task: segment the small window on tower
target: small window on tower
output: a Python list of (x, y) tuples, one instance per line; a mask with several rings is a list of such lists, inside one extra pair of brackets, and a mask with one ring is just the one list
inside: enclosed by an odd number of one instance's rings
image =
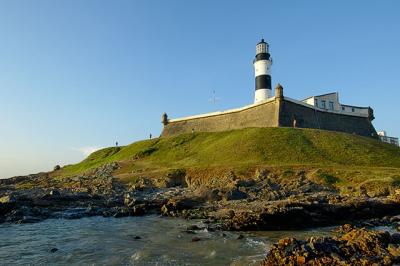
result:
[(331, 100), (329, 103), (329, 108), (330, 110), (334, 110), (334, 104)]
[(342, 106), (342, 110), (345, 111), (345, 107)]
[(326, 102), (327, 101), (323, 100), (321, 102), (321, 107), (322, 109), (326, 109)]
[(355, 108), (352, 108), (352, 112), (355, 112)]

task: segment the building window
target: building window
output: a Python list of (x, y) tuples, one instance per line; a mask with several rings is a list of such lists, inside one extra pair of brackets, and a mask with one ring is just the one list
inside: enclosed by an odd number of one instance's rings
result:
[(330, 110), (334, 110), (334, 104), (331, 100), (329, 103), (329, 108)]
[(342, 111), (345, 111), (345, 107), (342, 106)]
[(352, 108), (352, 112), (355, 112), (355, 108)]
[(314, 99), (314, 104), (317, 108), (318, 106), (318, 99)]
[(322, 109), (326, 109), (326, 102), (327, 101), (323, 100), (321, 102), (321, 107)]

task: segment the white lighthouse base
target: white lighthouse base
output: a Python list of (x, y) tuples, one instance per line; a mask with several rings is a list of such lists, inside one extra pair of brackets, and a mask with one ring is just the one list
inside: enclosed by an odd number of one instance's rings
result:
[(254, 103), (258, 103), (266, 100), (272, 96), (272, 92), (271, 89), (257, 89), (255, 92), (255, 99)]

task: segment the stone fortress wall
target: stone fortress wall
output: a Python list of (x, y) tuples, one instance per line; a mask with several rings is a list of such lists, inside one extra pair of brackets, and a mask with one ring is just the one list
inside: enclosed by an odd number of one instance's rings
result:
[(253, 127), (278, 127), (278, 109), (275, 100), (272, 100), (261, 104), (249, 106), (250, 107), (240, 110), (234, 110), (226, 112), (217, 113), (212, 115), (189, 118), (185, 119), (171, 120), (165, 125), (161, 135), (162, 137), (192, 132), (193, 129), (196, 132), (213, 132), (230, 130)]
[(163, 118), (164, 128), (160, 137), (166, 137), (184, 133), (197, 132), (214, 132), (245, 128), (254, 127), (286, 127), (309, 128), (346, 132), (348, 133), (377, 138), (377, 133), (371, 122), (374, 118), (372, 109), (371, 108), (368, 115), (344, 114), (321, 110), (313, 106), (283, 96), (283, 89), (279, 84), (276, 89), (275, 96), (264, 102), (247, 106), (243, 108), (201, 115), (178, 119), (172, 119), (168, 120), (166, 116)]

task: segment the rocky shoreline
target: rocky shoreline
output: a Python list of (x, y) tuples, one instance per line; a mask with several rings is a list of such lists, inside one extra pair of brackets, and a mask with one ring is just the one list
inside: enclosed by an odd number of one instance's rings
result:
[[(114, 163), (99, 168), (84, 176), (69, 177), (57, 181), (46, 173), (0, 180), (0, 223), (33, 223), (48, 219), (77, 219), (90, 216), (119, 217), (153, 214), (190, 219), (202, 219), (209, 230), (227, 230), (234, 231), (295, 229), (352, 223), (353, 225), (370, 227), (385, 225), (398, 226), (400, 219), (396, 218), (400, 213), (400, 198), (395, 191), (390, 191), (385, 195), (372, 196), (361, 189), (358, 193), (344, 195), (331, 186), (316, 183), (301, 171), (294, 173), (292, 179), (275, 175), (263, 170), (256, 172), (252, 178), (238, 178), (233, 172), (228, 172), (221, 176), (206, 183), (198, 184), (183, 171), (174, 171), (156, 184), (153, 180), (142, 178), (134, 184), (124, 184), (113, 176), (113, 171), (118, 168), (118, 164)], [(264, 263), (266, 265), (299, 265), (306, 264), (313, 265), (351, 263), (366, 265), (361, 259), (355, 259), (340, 251), (348, 234), (335, 238), (300, 241), (294, 239), (282, 240), (272, 248)], [(370, 234), (384, 244), (380, 253), (390, 255), (373, 255), (380, 258), (381, 265), (388, 265), (398, 262), (398, 258), (392, 254), (397, 248), (399, 236), (385, 236), (367, 231), (353, 231), (353, 235), (359, 234), (363, 237)], [(315, 250), (310, 253), (309, 248), (319, 242), (324, 247), (332, 245), (338, 250), (340, 259), (326, 253), (329, 249)], [(360, 252), (355, 246), (345, 252)], [(350, 234), (351, 230), (362, 230), (351, 227), (346, 233)], [(312, 255), (299, 255), (300, 250)]]
[(336, 236), (330, 237), (312, 237), (306, 240), (298, 240), (294, 238), (284, 238), (272, 246), (262, 265), (268, 266), (285, 265), (392, 265), (400, 262), (400, 233), (391, 234), (386, 231), (379, 231), (369, 230), (365, 228), (357, 228), (348, 224), (346, 224), (338, 229)]

